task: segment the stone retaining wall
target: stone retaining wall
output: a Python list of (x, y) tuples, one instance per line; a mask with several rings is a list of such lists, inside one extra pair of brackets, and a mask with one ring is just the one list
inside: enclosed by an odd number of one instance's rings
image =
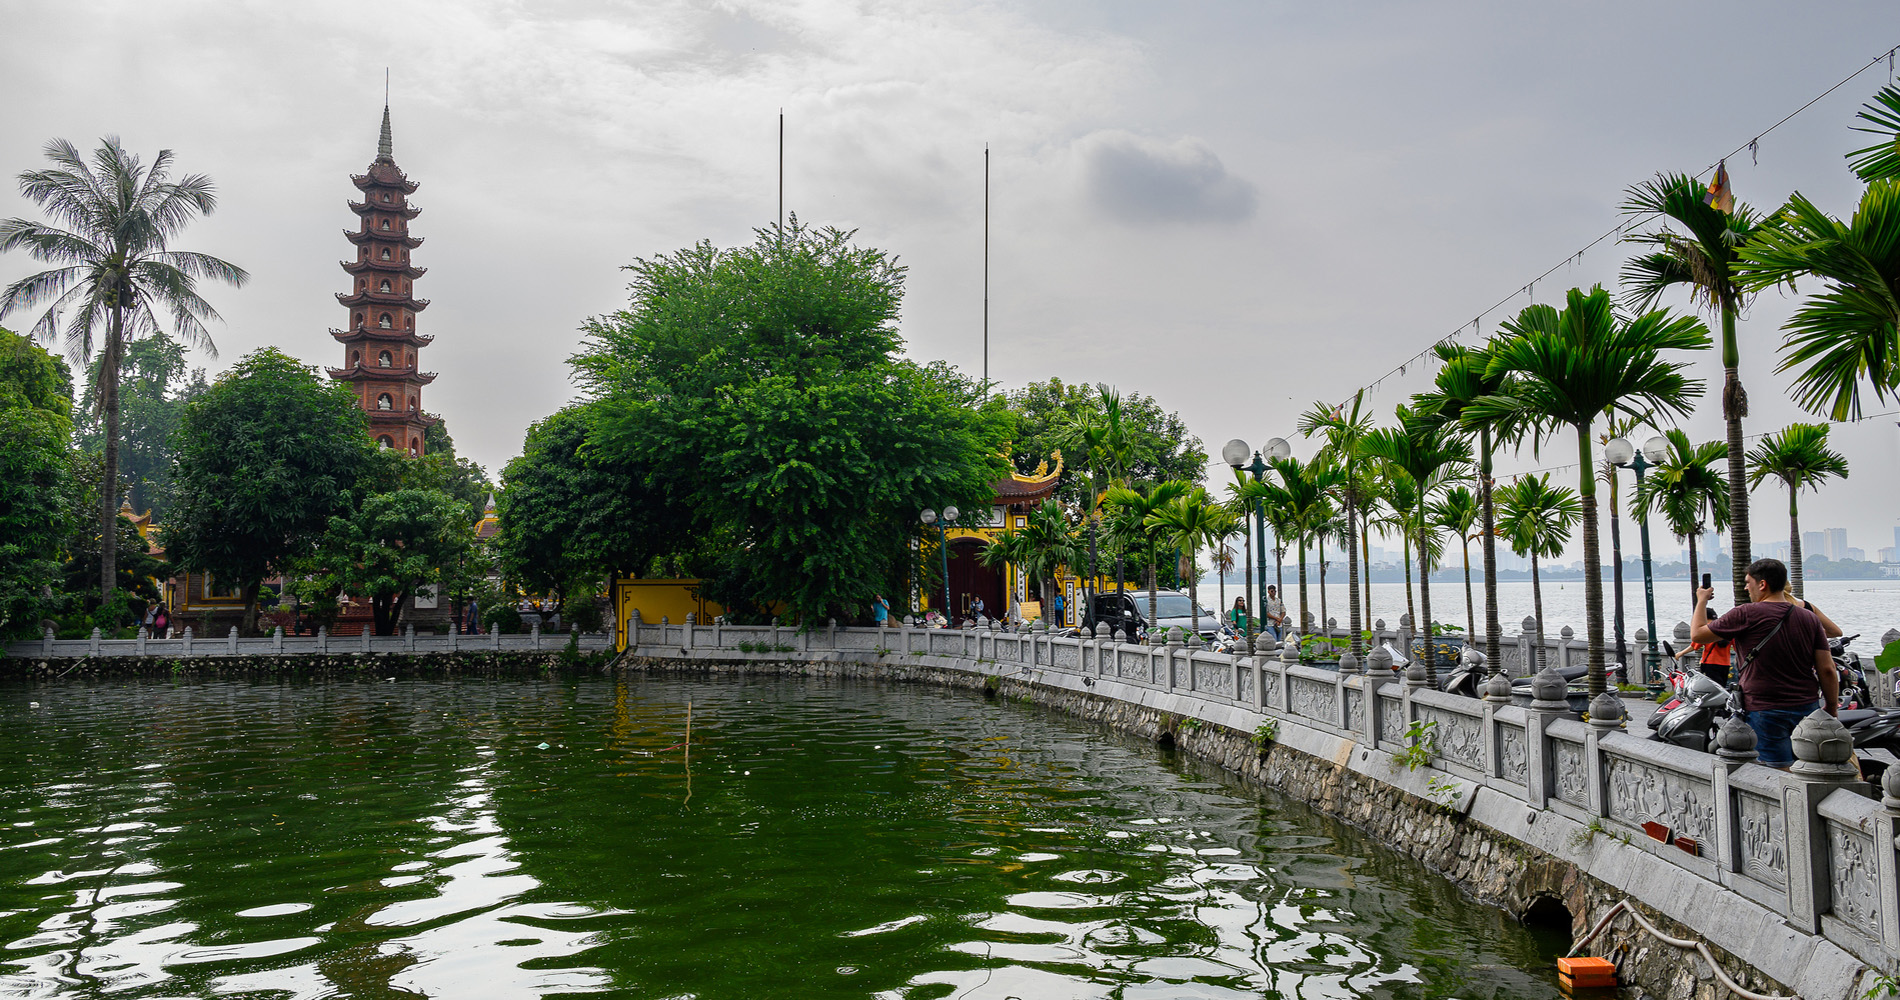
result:
[(586, 652), (572, 662), (560, 651), (465, 650), (451, 653), (382, 653), (250, 655), (182, 658), (158, 656), (109, 656), (70, 658), (9, 657), (0, 660), (0, 679), (15, 680), (246, 677), (336, 677), (340, 676), (419, 677), (540, 674), (560, 670), (598, 670), (610, 660), (608, 653)]

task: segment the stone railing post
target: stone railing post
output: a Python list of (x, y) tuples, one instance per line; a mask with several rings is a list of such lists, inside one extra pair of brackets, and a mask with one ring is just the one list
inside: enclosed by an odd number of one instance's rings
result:
[(142, 625), (137, 629), (136, 640), (136, 654), (142, 656), (146, 654), (147, 630)]
[(499, 628), (491, 628), (487, 635), (487, 647), (492, 651), (499, 651), (500, 647), (500, 632)]
[(327, 626), (319, 626), (316, 633), (317, 651), (321, 654), (328, 654), (328, 639)]
[[(1546, 733), (1550, 721), (1570, 716), (1566, 682), (1554, 671), (1547, 667), (1534, 677), (1531, 684), (1532, 702), (1526, 711), (1527, 791), (1530, 804), (1543, 809), (1551, 795), (1555, 757)], [(1495, 676), (1487, 686), (1487, 695), (1502, 688), (1502, 697), (1509, 699), (1509, 681)]]
[(632, 608), (627, 619), (627, 643), (630, 648), (639, 646), (641, 642), (640, 630), (642, 623), (639, 608)]
[[(1889, 955), (1900, 954), (1900, 921), (1895, 920), (1895, 914), (1900, 914), (1900, 873), (1896, 873), (1892, 867), (1876, 868), (1877, 883), (1881, 888), (1881, 912), (1887, 916), (1882, 922), (1882, 935)], [(1900, 768), (1889, 767), (1882, 775), (1882, 805), (1886, 808), (1874, 831), (1875, 845), (1894, 843), (1896, 835), (1900, 835)], [(1877, 864), (1891, 865), (1897, 860), (1893, 850), (1876, 850)]]
[(1639, 683), (1646, 685), (1657, 679), (1651, 677), (1647, 652), (1648, 634), (1646, 628), (1638, 627), (1633, 634), (1634, 643), (1631, 651), (1641, 668), (1636, 675)]
[(1401, 614), (1397, 631), (1400, 642), (1400, 653), (1407, 661), (1418, 660), (1414, 649), (1413, 616), (1408, 612)]
[(182, 656), (189, 657), (193, 655), (193, 630), (190, 626), (186, 626), (182, 633)]
[(827, 647), (831, 649), (837, 649), (836, 636), (838, 626), (835, 618), (829, 618), (827, 622), (826, 637)]
[(1293, 666), (1298, 665), (1302, 638), (1300, 633), (1293, 632), (1283, 641), (1280, 653), (1281, 670), (1279, 679), (1277, 703), (1273, 707), (1283, 715), (1290, 715), (1290, 677), (1288, 671)]
[(365, 654), (370, 653), (372, 649), (373, 631), (373, 623), (365, 623), (359, 634), (360, 640), (360, 651)]
[(273, 633), (273, 653), (279, 655), (283, 653), (284, 633), (283, 627), (281, 625), (274, 628)]
[(1571, 652), (1571, 644), (1575, 634), (1574, 630), (1570, 625), (1565, 625), (1559, 630), (1558, 653), (1558, 671), (1566, 670), (1570, 666)]
[(42, 642), (42, 655), (48, 657), (52, 656), (56, 639), (55, 630), (48, 628), (43, 631)]
[(1716, 862), (1724, 871), (1735, 872), (1743, 870), (1741, 850), (1729, 777), (1738, 768), (1757, 759), (1757, 736), (1743, 720), (1740, 712), (1731, 711), (1718, 727), (1715, 738), (1715, 761), (1712, 767), (1716, 825)]
[(1367, 746), (1376, 746), (1383, 728), (1383, 716), (1388, 710), (1379, 692), (1382, 686), (1391, 681), (1393, 658), (1390, 650), (1382, 643), (1372, 648), (1367, 657), (1367, 672), (1361, 681), (1364, 694), (1366, 732), (1364, 736)]
[(1535, 675), (1541, 672), (1548, 663), (1541, 646), (1537, 642), (1538, 623), (1536, 617), (1527, 615), (1520, 623), (1519, 645), (1521, 650), (1521, 675)]
[(721, 615), (713, 618), (713, 645), (715, 649), (723, 648), (723, 628), (725, 624), (725, 616)]
[(96, 626), (90, 632), (88, 643), (88, 655), (92, 657), (98, 657), (100, 650), (100, 644), (102, 636), (102, 632), (100, 628)]
[(1165, 644), (1163, 652), (1163, 661), (1166, 674), (1166, 688), (1171, 691), (1175, 689), (1176, 683), (1175, 661), (1177, 651), (1185, 647), (1181, 631), (1177, 629), (1170, 633)]
[(683, 648), (690, 650), (696, 648), (696, 641), (695, 630), (697, 626), (697, 612), (689, 612), (685, 618), (683, 640)]
[[(539, 652), (542, 647), (540, 622), (531, 623), (530, 632), (531, 646), (534, 651)], [(688, 634), (690, 635), (690, 623)]]
[(1586, 736), (1585, 761), (1588, 784), (1587, 795), (1592, 816), (1607, 816), (1607, 803), (1605, 787), (1605, 762), (1600, 747), (1602, 739), (1622, 726), (1625, 713), (1620, 698), (1612, 691), (1607, 690), (1591, 701), (1588, 714), (1589, 729)]
[[(1788, 919), (1793, 926), (1810, 934), (1820, 931), (1820, 915), (1831, 909), (1833, 855), (1819, 807), (1822, 801), (1839, 788), (1867, 789), (1851, 761), (1852, 739), (1843, 724), (1819, 708), (1796, 727), (1791, 736), (1795, 761), (1783, 790), (1788, 859)], [(1893, 854), (1890, 847), (1875, 854)]]

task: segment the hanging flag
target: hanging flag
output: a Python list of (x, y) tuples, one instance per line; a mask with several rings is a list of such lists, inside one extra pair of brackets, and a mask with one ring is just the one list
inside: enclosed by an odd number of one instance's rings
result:
[(1719, 161), (1715, 175), (1702, 199), (1704, 203), (1724, 213), (1732, 213), (1734, 206), (1734, 199), (1724, 160)]

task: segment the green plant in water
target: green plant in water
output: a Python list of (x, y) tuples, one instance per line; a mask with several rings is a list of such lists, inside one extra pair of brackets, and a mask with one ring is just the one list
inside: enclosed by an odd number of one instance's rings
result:
[(1277, 739), (1278, 720), (1269, 719), (1259, 725), (1250, 738), (1250, 742), (1257, 748), (1264, 750), (1268, 744)]
[(1406, 743), (1405, 748), (1393, 754), (1395, 764), (1403, 766), (1410, 770), (1429, 765), (1435, 753), (1435, 733), (1436, 721), (1414, 720), (1408, 726), (1404, 736)]

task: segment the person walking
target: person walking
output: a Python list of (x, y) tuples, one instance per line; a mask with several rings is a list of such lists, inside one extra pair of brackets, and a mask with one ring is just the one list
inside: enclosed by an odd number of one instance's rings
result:
[(155, 639), (162, 639), (167, 638), (170, 624), (170, 619), (167, 607), (162, 601), (156, 604), (151, 624), (151, 637)]
[(872, 611), (876, 627), (882, 628), (887, 626), (890, 611), (888, 601), (879, 594), (874, 596), (872, 604)]
[(1062, 593), (1058, 591), (1053, 596), (1051, 603), (1051, 615), (1048, 623), (1053, 626), (1059, 626), (1066, 625), (1065, 612), (1065, 601)]
[(478, 602), (476, 598), (472, 597), (468, 601), (463, 629), (464, 634), (480, 634), (480, 620)]
[(1839, 715), (1840, 677), (1829, 650), (1825, 626), (1819, 616), (1786, 593), (1788, 569), (1779, 559), (1757, 559), (1745, 569), (1745, 584), (1751, 603), (1738, 605), (1711, 622), (1706, 607), (1714, 592), (1712, 587), (1699, 588), (1691, 621), (1692, 641), (1706, 643), (1732, 639), (1745, 720), (1756, 734), (1759, 763), (1786, 770), (1794, 763), (1790, 735), (1801, 720), (1818, 709)]
[(1277, 586), (1269, 585), (1267, 589), (1267, 598), (1263, 605), (1263, 626), (1265, 630), (1270, 631), (1276, 641), (1284, 639), (1284, 631), (1287, 621), (1287, 615), (1284, 603), (1278, 596)]

